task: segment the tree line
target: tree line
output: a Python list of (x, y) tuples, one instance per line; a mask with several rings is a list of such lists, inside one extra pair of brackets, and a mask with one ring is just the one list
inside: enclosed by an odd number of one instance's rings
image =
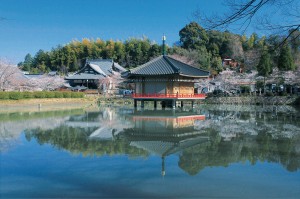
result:
[(82, 67), (87, 59), (111, 59), (126, 67), (134, 67), (146, 62), (151, 58), (158, 56), (161, 52), (161, 47), (157, 44), (152, 42), (146, 38), (139, 39), (131, 38), (123, 42), (110, 40), (106, 41), (99, 39), (96, 40), (84, 38), (82, 41), (74, 40), (63, 46), (59, 45), (48, 52), (40, 49), (33, 57), (30, 53), (26, 55), (24, 61), (19, 63), (18, 66), (23, 70), (28, 71), (31, 73), (44, 73), (50, 71), (58, 71), (63, 74), (67, 74), (69, 72), (74, 72)]
[[(222, 59), (227, 58), (235, 59), (239, 64), (237, 70), (241, 67), (248, 69), (257, 69), (260, 75), (267, 75), (272, 72), (272, 68), (277, 67), (281, 70), (294, 70), (299, 63), (299, 51), (300, 43), (299, 30), (290, 30), (291, 35), (288, 40), (284, 40), (285, 35), (272, 35), (259, 37), (255, 32), (249, 36), (235, 34), (228, 31), (207, 30), (203, 28), (196, 22), (191, 22), (181, 29), (179, 32), (180, 41), (176, 42), (173, 46), (167, 47), (167, 54), (176, 56), (191, 64), (204, 69), (210, 70), (212, 74), (217, 74), (223, 70)], [(62, 75), (79, 70), (84, 64), (87, 59), (112, 59), (127, 68), (131, 68), (136, 67), (162, 54), (162, 46), (149, 40), (145, 37), (140, 39), (136, 38), (131, 38), (125, 41), (115, 41), (111, 40), (91, 39), (84, 38), (82, 41), (74, 40), (63, 46), (59, 45), (49, 51), (40, 50), (33, 56), (29, 54), (26, 55), (24, 61), (17, 64), (21, 69), (33, 73), (44, 73), (50, 71), (59, 71)]]

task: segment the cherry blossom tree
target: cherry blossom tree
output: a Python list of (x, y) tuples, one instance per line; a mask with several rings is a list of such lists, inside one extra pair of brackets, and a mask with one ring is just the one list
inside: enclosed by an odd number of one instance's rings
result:
[(22, 73), (18, 67), (6, 61), (2, 60), (0, 60), (0, 89), (1, 91), (6, 90), (16, 90), (19, 86), (22, 80), (23, 73), (22, 75)]
[(3, 91), (39, 91), (46, 90), (44, 91), (54, 90), (61, 87), (64, 83), (64, 79), (62, 77), (58, 76), (51, 76), (45, 75), (37, 77), (30, 78), (26, 77), (18, 67), (6, 61), (0, 60), (0, 90)]
[(112, 74), (101, 79), (99, 79), (98, 83), (98, 87), (101, 93), (106, 94), (114, 94), (114, 92), (118, 87), (123, 80), (123, 78), (121, 78), (121, 74), (117, 72), (112, 71)]
[(44, 76), (34, 78), (26, 79), (28, 80), (24, 81), (22, 86), (23, 90), (34, 91), (48, 91), (55, 90), (63, 86), (65, 81), (62, 77), (58, 76), (54, 76), (42, 75)]

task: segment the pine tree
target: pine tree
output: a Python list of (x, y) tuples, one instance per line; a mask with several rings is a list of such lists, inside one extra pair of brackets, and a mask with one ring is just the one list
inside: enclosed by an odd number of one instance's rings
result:
[(261, 75), (265, 77), (267, 76), (271, 73), (272, 69), (271, 64), (271, 60), (270, 55), (267, 50), (264, 50), (261, 56), (258, 64), (257, 67), (258, 74)]
[[(263, 80), (264, 87), (265, 87), (265, 77), (269, 75), (269, 73), (270, 75), (272, 71), (271, 58), (269, 52), (268, 53), (267, 49), (264, 49), (261, 56), (258, 64), (257, 67), (258, 74), (263, 76), (264, 78), (264, 82)], [(265, 90), (264, 88), (264, 92), (265, 92)]]
[(295, 66), (291, 52), (290, 47), (286, 44), (284, 44), (281, 49), (278, 61), (278, 68), (281, 70), (286, 71), (291, 70), (295, 70)]

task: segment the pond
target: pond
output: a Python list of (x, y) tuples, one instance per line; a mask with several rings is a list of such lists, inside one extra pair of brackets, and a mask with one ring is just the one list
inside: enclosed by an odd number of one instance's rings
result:
[(199, 106), (193, 109), (159, 110), (136, 109), (125, 107), (100, 107), (96, 110), (86, 110), (78, 109), (62, 111), (4, 113), (0, 113), (0, 198), (300, 198), (300, 112), (292, 107), (222, 106)]

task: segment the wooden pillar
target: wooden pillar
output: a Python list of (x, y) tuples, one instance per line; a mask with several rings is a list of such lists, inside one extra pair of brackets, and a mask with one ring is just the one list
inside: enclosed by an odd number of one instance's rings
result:
[(144, 108), (144, 100), (141, 100), (141, 108)]
[(137, 108), (137, 99), (134, 99), (134, 108)]
[(157, 102), (158, 101), (154, 100), (154, 109), (158, 108), (157, 107)]
[(165, 174), (165, 159), (166, 158), (162, 157), (162, 168), (161, 175), (164, 176), (165, 176), (166, 172)]
[(165, 109), (166, 105), (166, 101), (162, 101), (161, 103), (162, 107), (162, 109)]
[(176, 100), (172, 100), (172, 109), (175, 109), (176, 107)]

